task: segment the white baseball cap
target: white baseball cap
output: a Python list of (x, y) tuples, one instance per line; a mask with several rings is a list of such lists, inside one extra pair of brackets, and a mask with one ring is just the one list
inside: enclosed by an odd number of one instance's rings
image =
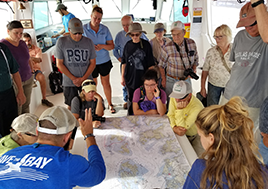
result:
[(191, 85), (187, 82), (183, 81), (177, 81), (173, 86), (173, 90), (171, 94), (168, 96), (170, 97), (178, 99), (180, 99), (186, 96), (187, 94), (192, 93), (192, 89)]
[[(50, 108), (49, 108), (42, 113), (40, 117), (39, 122), (37, 129), (38, 131), (42, 133), (53, 134), (65, 134), (73, 130), (74, 128), (79, 126), (79, 124), (77, 120), (73, 115), (69, 109), (59, 106), (54, 106)], [(43, 120), (47, 120), (51, 122), (56, 128), (57, 129), (52, 129), (41, 127), (40, 122)]]
[(172, 23), (171, 27), (171, 31), (176, 30), (185, 30), (185, 28), (184, 24), (180, 21), (176, 21)]
[(11, 126), (17, 133), (28, 133), (32, 134), (36, 136), (37, 135), (36, 130), (36, 129), (38, 122), (38, 117), (36, 115), (29, 113), (25, 113), (15, 118), (12, 123)]

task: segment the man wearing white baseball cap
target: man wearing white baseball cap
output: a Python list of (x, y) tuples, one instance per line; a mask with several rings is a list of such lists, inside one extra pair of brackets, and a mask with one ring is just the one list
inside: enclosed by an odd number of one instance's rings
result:
[(21, 115), (14, 119), (11, 125), (12, 129), (11, 133), (0, 139), (0, 156), (10, 150), (18, 147), (21, 146), (35, 143), (37, 139), (36, 126), (37, 128), (38, 117), (35, 115), (30, 113), (26, 113)]
[[(83, 187), (91, 187), (103, 181), (105, 177), (106, 171), (105, 165), (100, 151), (97, 145), (93, 133), (91, 110), (86, 110), (85, 120), (79, 120), (79, 124), (77, 120), (67, 108), (55, 106), (46, 110), (41, 114), (37, 128), (38, 134), (38, 139), (36, 144), (19, 147), (9, 151), (0, 158), (0, 176), (8, 179), (1, 180), (1, 188), (18, 188), (23, 186), (23, 188), (36, 188), (40, 189), (51, 188), (58, 188), (71, 189), (77, 185)], [(64, 150), (63, 147), (68, 141), (74, 128), (79, 126), (80, 123), (81, 130), (87, 145), (88, 159), (78, 155), (74, 155), (69, 152)]]
[(180, 136), (186, 135), (193, 147), (198, 156), (202, 154), (204, 150), (201, 144), (199, 135), (197, 133), (197, 128), (195, 124), (195, 121), (200, 111), (204, 108), (202, 104), (192, 93), (192, 87), (188, 82), (184, 81), (178, 81), (174, 84), (172, 93), (168, 96), (170, 97), (168, 116), (170, 121), (170, 124), (176, 134)]
[[(171, 95), (173, 85), (176, 81), (185, 80), (191, 84), (190, 78), (198, 79), (198, 76), (195, 74), (199, 59), (198, 57), (197, 48), (195, 43), (193, 39), (188, 38), (184, 38), (185, 33), (186, 33), (184, 25), (181, 21), (177, 21), (172, 23), (171, 28), (171, 32), (173, 40), (167, 43), (161, 52), (159, 60), (159, 66), (162, 79), (162, 85), (165, 89), (167, 96)], [(166, 73), (164, 72), (166, 68)]]

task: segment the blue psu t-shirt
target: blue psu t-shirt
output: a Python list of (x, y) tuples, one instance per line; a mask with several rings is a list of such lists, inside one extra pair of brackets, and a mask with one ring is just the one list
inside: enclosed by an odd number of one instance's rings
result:
[(68, 31), (69, 33), (68, 29), (68, 25), (69, 21), (73, 18), (75, 18), (75, 16), (71, 13), (68, 14), (63, 16), (62, 17), (62, 22), (64, 26), (66, 34)]
[(88, 161), (83, 157), (79, 155), (74, 155), (65, 150), (61, 147), (49, 145), (45, 145), (36, 143), (35, 144), (18, 147), (7, 152), (0, 157), (0, 189), (14, 188), (24, 188), (47, 189), (57, 188), (58, 189), (70, 189), (76, 186), (87, 187), (91, 187), (100, 183), (104, 180), (106, 174), (106, 170), (103, 158), (97, 145), (93, 145), (88, 148)]

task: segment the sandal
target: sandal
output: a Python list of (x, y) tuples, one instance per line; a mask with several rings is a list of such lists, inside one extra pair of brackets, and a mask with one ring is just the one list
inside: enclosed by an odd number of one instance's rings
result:
[(114, 106), (113, 104), (111, 105), (109, 105), (110, 113), (114, 114), (115, 112), (116, 114), (116, 109), (115, 111)]

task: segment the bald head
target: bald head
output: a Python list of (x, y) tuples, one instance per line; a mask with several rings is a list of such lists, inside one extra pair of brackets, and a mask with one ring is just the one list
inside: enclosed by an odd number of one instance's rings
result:
[(131, 25), (133, 21), (132, 22), (132, 17), (128, 15), (126, 15), (122, 17), (121, 22), (123, 28), (125, 32), (128, 32), (128, 28), (130, 24)]

